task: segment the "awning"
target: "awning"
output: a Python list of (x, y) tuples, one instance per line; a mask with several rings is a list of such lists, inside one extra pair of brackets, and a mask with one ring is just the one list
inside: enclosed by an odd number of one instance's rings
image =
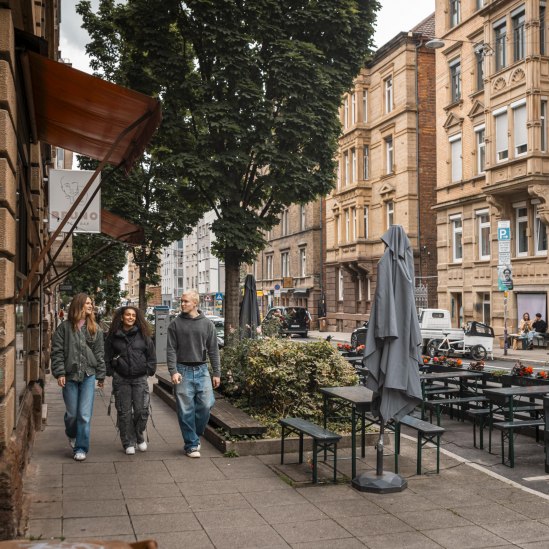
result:
[(306, 287), (296, 287), (294, 290), (294, 296), (308, 296), (309, 292), (312, 288)]
[(100, 161), (104, 159), (112, 145), (125, 130), (143, 116), (143, 121), (132, 129), (122, 138), (107, 161), (114, 165), (123, 165), (128, 172), (133, 162), (140, 157), (160, 122), (161, 118), (160, 102), (156, 99), (98, 78), (30, 51), (21, 54), (34, 139), (84, 155)]
[(143, 228), (138, 226), (107, 210), (103, 209), (101, 211), (101, 232), (119, 241), (134, 244), (144, 244), (144, 232)]

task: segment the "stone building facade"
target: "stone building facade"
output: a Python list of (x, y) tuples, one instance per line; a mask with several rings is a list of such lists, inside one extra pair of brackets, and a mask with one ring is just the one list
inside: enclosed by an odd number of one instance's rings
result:
[(393, 224), (403, 225), (413, 246), (416, 266), (416, 286), (422, 297), (420, 305), (434, 307), (437, 299), (436, 244), (436, 225), (432, 210), (435, 203), (436, 170), (435, 111), (435, 54), (424, 45), (434, 34), (434, 13), (409, 32), (402, 32), (378, 50), (356, 78), (352, 90), (344, 96), (341, 111), (342, 134), (339, 145), (337, 187), (326, 199), (326, 250), (325, 277), (327, 325), (330, 330), (351, 331), (369, 317), (376, 281), (376, 265), (385, 249), (379, 238)]
[[(436, 208), (439, 286), (439, 305), (452, 311), (454, 326), (473, 319), (492, 323), (497, 333), (502, 333), (505, 317), (508, 330), (514, 331), (523, 312), (540, 313), (547, 319), (547, 292), (549, 277), (547, 254), (547, 224), (549, 220), (549, 155), (547, 115), (549, 96), (549, 44), (547, 40), (546, 2), (538, 0), (436, 0), (436, 36), (442, 40), (436, 53), (437, 135), (437, 203)], [(504, 265), (511, 267), (514, 288), (506, 298), (499, 280)], [(505, 229), (500, 236), (508, 240), (498, 243), (498, 229)]]
[(259, 295), (260, 311), (263, 317), (271, 306), (305, 306), (310, 312), (312, 319), (311, 328), (318, 327), (319, 310), (322, 306), (323, 287), (322, 260), (323, 249), (321, 231), (323, 200), (318, 200), (305, 205), (292, 205), (284, 210), (280, 216), (280, 223), (266, 235), (268, 244), (249, 270), (256, 277), (256, 285)]

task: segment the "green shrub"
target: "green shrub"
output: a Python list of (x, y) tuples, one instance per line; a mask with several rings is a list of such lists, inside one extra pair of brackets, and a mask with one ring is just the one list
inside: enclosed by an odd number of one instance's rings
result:
[(353, 366), (348, 363), (329, 342), (299, 343), (286, 339), (267, 338), (257, 340), (245, 339), (223, 350), (222, 357), (222, 391), (231, 401), (268, 426), (274, 428), (281, 417), (296, 416), (317, 422), (322, 420), (322, 397), (318, 388), (325, 386), (340, 386), (355, 385), (358, 379)]

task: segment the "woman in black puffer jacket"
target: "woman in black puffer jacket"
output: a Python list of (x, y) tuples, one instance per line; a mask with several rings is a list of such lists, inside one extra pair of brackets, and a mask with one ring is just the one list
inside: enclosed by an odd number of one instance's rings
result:
[(105, 361), (107, 368), (107, 375), (113, 377), (113, 391), (117, 413), (117, 422), (123, 447), (128, 455), (135, 455), (136, 447), (141, 451), (146, 451), (148, 446), (145, 440), (145, 431), (149, 415), (150, 396), (147, 377), (155, 375), (156, 367), (156, 353), (154, 343), (151, 337), (151, 330), (145, 319), (143, 313), (137, 308), (128, 305), (117, 310), (115, 314), (105, 342)]

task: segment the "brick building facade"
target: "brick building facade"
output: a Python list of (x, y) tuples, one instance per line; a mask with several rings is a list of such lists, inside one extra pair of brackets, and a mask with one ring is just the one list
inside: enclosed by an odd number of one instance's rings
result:
[(339, 145), (337, 187), (326, 200), (326, 255), (325, 274), (327, 326), (330, 330), (351, 331), (368, 318), (376, 283), (376, 265), (384, 250), (380, 237), (391, 224), (401, 224), (412, 242), (416, 265), (416, 286), (425, 292), (423, 306), (436, 306), (437, 293), (436, 250), (436, 226), (432, 211), (435, 201), (436, 167), (435, 112), (435, 55), (424, 45), (434, 34), (434, 14), (409, 31), (401, 33), (379, 49), (356, 78), (353, 89), (342, 99), (341, 118), (343, 130)]
[[(514, 331), (523, 312), (528, 311), (532, 318), (538, 311), (547, 319), (547, 285), (549, 281), (547, 246), (549, 154), (547, 120), (549, 93), (549, 49), (544, 1), (436, 0), (436, 36), (442, 40), (436, 53), (437, 133), (437, 204), (436, 208), (439, 284), (439, 304), (452, 312), (454, 326), (473, 319), (489, 322), (501, 335), (507, 308), (508, 330)], [(511, 266), (514, 284), (505, 308), (504, 295), (498, 283), (498, 264)], [(510, 237), (506, 250), (498, 245), (497, 226), (508, 225)]]

